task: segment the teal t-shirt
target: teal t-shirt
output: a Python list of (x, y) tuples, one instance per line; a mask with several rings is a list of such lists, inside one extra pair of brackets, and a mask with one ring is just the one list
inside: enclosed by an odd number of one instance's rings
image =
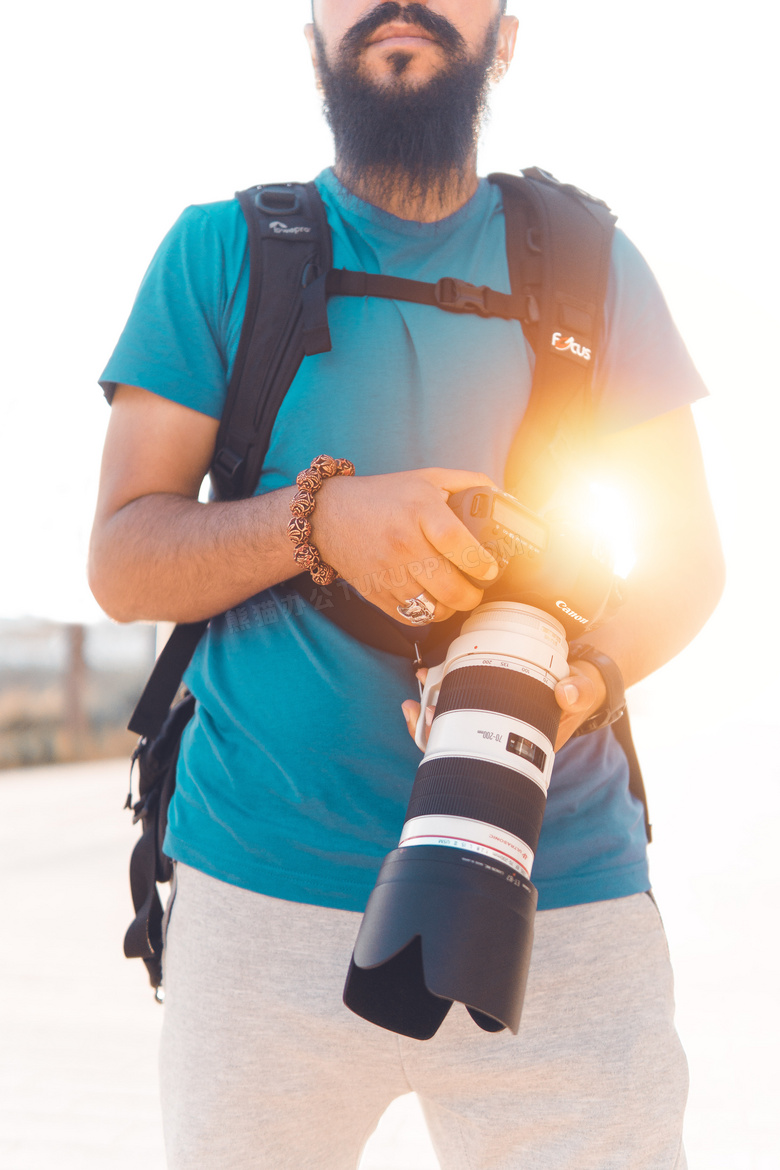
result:
[[(186, 676), (198, 706), (183, 738), (165, 846), (169, 855), (226, 881), (276, 897), (362, 911), (385, 853), (396, 846), (420, 754), (406, 731), (399, 704), (416, 693), (408, 662), (362, 645), (322, 617), (328, 594), (312, 590), (312, 605), (282, 583), (213, 620)], [(328, 305), (333, 351), (305, 359), (278, 413), (258, 492), (287, 486), (322, 451), (352, 459), (360, 476), (438, 465), (480, 471), (501, 482), (511, 440), (522, 419), (530, 391), (533, 359), (518, 322), (453, 315), (432, 307), (375, 298), (333, 298)], [(116, 383), (135, 384), (214, 417), (220, 417), (238, 343), (248, 286), (247, 230), (239, 204), (232, 201), (187, 208), (164, 240), (142, 282), (131, 316), (101, 380), (109, 399)], [(626, 760), (610, 731), (571, 740), (557, 757), (533, 875), (541, 909), (627, 895), (649, 888), (642, 810), (628, 792)], [(333, 236), (334, 266), (432, 281), (448, 275), (509, 292), (501, 191), (483, 179), (471, 200), (453, 215), (432, 225), (402, 220), (350, 195), (328, 169), (317, 179)], [(620, 231), (615, 237), (605, 317), (605, 344), (596, 374), (600, 428), (606, 432), (632, 426), (706, 394), (646, 263)]]

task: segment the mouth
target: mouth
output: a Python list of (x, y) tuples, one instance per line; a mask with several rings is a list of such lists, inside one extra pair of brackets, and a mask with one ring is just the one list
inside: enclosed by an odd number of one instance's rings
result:
[(375, 32), (368, 40), (368, 45), (379, 44), (391, 44), (397, 46), (406, 45), (410, 47), (414, 46), (421, 41), (438, 44), (439, 40), (430, 33), (416, 25), (407, 23), (391, 23), (384, 26)]

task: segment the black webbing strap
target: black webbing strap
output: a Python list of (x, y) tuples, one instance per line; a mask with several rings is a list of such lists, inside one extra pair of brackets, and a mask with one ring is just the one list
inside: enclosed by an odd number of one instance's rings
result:
[(540, 509), (591, 438), (593, 417), (592, 378), (599, 347), (615, 217), (606, 206), (572, 187), (560, 184), (542, 170), (525, 170), (522, 178), (504, 175), (489, 176), (501, 188), (505, 212), (510, 280), (514, 296), (527, 306), (524, 330), (535, 352), (535, 365), (531, 399), (507, 460), (506, 487), (533, 508)]
[[(330, 234), (322, 202), (314, 184), (261, 185), (236, 194), (247, 222), (250, 273), (247, 302), (237, 351), (215, 446), (215, 454), (210, 473), (215, 497), (233, 500), (251, 495), (257, 485), (278, 409), (302, 361), (307, 346), (302, 294), (331, 268)], [(176, 625), (156, 662), (127, 728), (150, 740), (159, 733), (197, 645), (209, 622)], [(308, 349), (318, 340), (329, 348), (329, 337), (308, 338)]]
[[(444, 649), (457, 634), (466, 615), (457, 614), (443, 622), (419, 628), (403, 625), (368, 603), (355, 590), (339, 587), (328, 591), (324, 613), (338, 627), (373, 648), (416, 661), (418, 649), (425, 654), (426, 664), (433, 665), (439, 660), (438, 651)], [(159, 734), (196, 648), (208, 625), (204, 622), (176, 625), (158, 657), (128, 724), (128, 730), (151, 741)], [(308, 602), (312, 593), (312, 581), (308, 574), (301, 574), (285, 583)]]
[(131, 895), (135, 916), (124, 936), (124, 953), (127, 958), (141, 958), (146, 964), (152, 987), (159, 987), (162, 980), (161, 962), (163, 910), (155, 879), (157, 865), (158, 847), (157, 834), (151, 829), (140, 836), (132, 851), (129, 871)]
[(643, 808), (645, 831), (648, 843), (652, 842), (652, 827), (649, 817), (649, 811), (645, 786), (638, 758), (631, 731), (628, 711), (624, 710), (623, 715), (610, 726), (615, 737), (623, 750), (627, 760), (629, 771), (629, 791), (642, 804)]
[(514, 296), (499, 292), (487, 286), (476, 286), (469, 282), (445, 276), (435, 283), (424, 282), (400, 277), (332, 268), (327, 274), (325, 284), (328, 296), (376, 297), (401, 300), (440, 308), (450, 312), (475, 314), (485, 317), (497, 317), (505, 319), (521, 319), (524, 307)]
[(180, 687), (183, 675), (189, 664), (197, 646), (208, 625), (208, 620), (194, 623), (180, 623), (176, 625), (160, 653), (128, 724), (128, 730), (150, 740), (158, 735), (168, 714), (171, 705)]
[(258, 186), (236, 194), (247, 223), (250, 265), (249, 291), (239, 344), (216, 442), (215, 455), (210, 472), (215, 495), (221, 499), (236, 499), (252, 494), (259, 479), (276, 415), (306, 353), (324, 352), (331, 348), (323, 300), (317, 320), (317, 299), (307, 298), (308, 315), (304, 307), (304, 291), (315, 287), (331, 266), (330, 233), (324, 208), (314, 183)]
[(125, 935), (124, 951), (127, 958), (140, 958), (145, 962), (152, 987), (158, 988), (162, 981), (162, 933), (163, 911), (156, 884), (170, 881), (173, 873), (172, 861), (162, 852), (169, 804), (175, 787), (175, 772), (181, 735), (195, 708), (195, 697), (189, 694), (170, 710), (160, 733), (151, 740), (144, 740), (135, 753), (139, 766), (139, 799), (134, 808), (136, 821), (143, 820), (143, 831), (132, 852), (130, 863), (130, 884), (135, 917)]
[[(379, 650), (430, 666), (442, 660), (444, 650), (458, 633), (463, 622), (468, 615), (464, 613), (456, 613), (444, 621), (416, 627), (396, 620), (367, 601), (364, 597), (345, 582), (340, 582), (338, 586), (320, 590), (317, 607), (335, 625), (363, 643)], [(287, 581), (285, 585), (296, 590), (307, 602), (312, 603), (312, 582), (309, 574), (302, 574)]]

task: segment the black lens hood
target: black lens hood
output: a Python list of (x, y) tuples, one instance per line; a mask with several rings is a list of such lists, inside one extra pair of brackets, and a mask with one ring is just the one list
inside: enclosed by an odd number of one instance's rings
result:
[(465, 1004), (477, 1023), (487, 1031), (518, 1030), (531, 955), (537, 891), (530, 881), (511, 869), (473, 852), (447, 846), (426, 845), (395, 849), (385, 859), (365, 911), (345, 985), (344, 1002), (356, 1014), (383, 1028), (420, 1040), (434, 1036), (454, 1000)]

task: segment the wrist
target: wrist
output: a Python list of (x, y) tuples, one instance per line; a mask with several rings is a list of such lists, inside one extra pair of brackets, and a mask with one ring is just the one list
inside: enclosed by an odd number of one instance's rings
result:
[(348, 459), (334, 459), (327, 455), (319, 455), (308, 468), (299, 473), (296, 479), (298, 490), (289, 502), (291, 516), (286, 530), (293, 546), (293, 555), (297, 565), (304, 571), (308, 571), (315, 584), (328, 586), (337, 578), (337, 570), (324, 560), (319, 549), (313, 542), (312, 520), (317, 502), (317, 496), (325, 482), (335, 477), (345, 476), (352, 477), (355, 472), (354, 466)]
[(597, 688), (597, 699), (591, 712), (573, 734), (582, 735), (608, 726), (622, 716), (626, 706), (624, 682), (620, 668), (610, 657), (587, 643), (571, 643), (569, 649), (569, 662), (576, 665), (577, 669), (591, 678)]

